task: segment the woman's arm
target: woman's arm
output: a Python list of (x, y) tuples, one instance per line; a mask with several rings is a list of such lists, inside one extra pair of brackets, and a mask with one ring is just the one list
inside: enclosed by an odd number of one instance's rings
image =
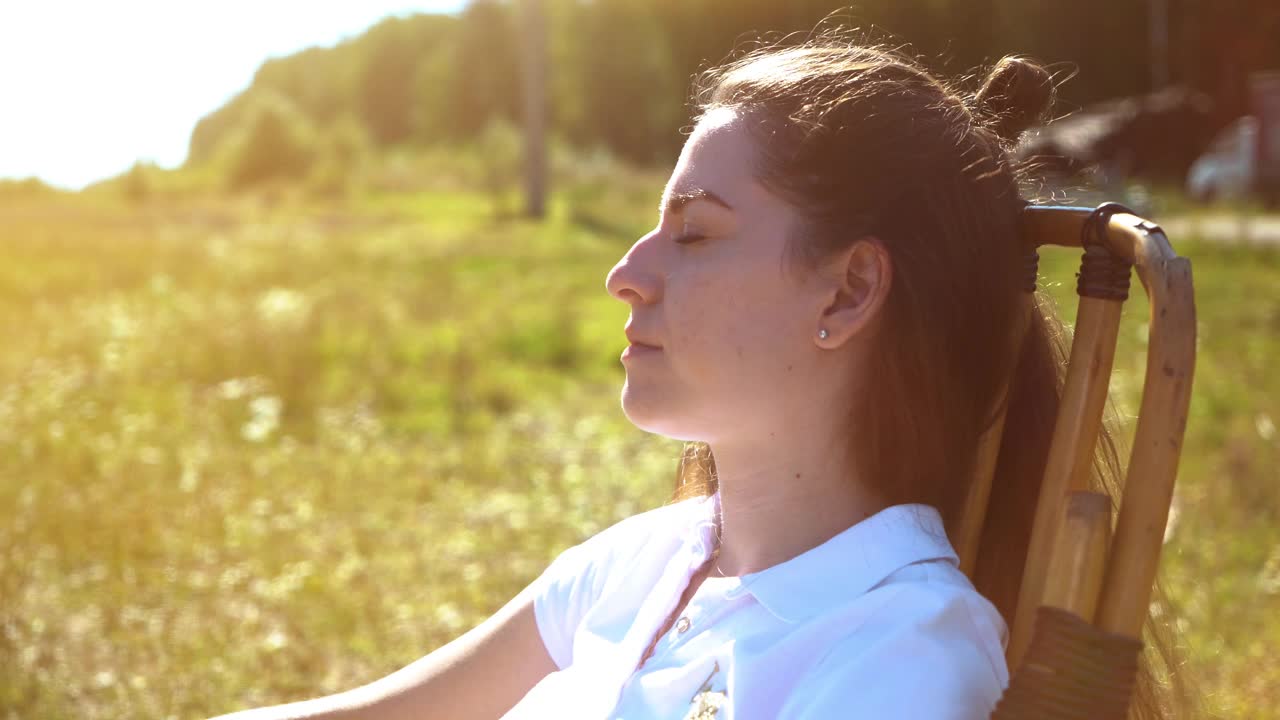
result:
[(317, 699), (234, 713), (217, 720), (343, 720), (354, 717), (363, 720), (431, 720), (435, 718), (500, 718), (543, 678), (557, 668), (544, 646), (534, 617), (532, 584), (485, 621), (451, 642), (394, 673), (359, 688)]

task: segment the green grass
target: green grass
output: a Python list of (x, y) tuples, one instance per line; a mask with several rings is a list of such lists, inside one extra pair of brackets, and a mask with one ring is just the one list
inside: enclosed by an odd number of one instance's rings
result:
[[(496, 221), (483, 196), (454, 193), (357, 197), (332, 207), (241, 198), (130, 207), (98, 198), (51, 196), (0, 205), (0, 516), (0, 718), (192, 718), (334, 691), (373, 679), (434, 649), (485, 617), (532, 579), (558, 551), (619, 519), (665, 500), (680, 444), (635, 430), (617, 408), (626, 307), (604, 293), (604, 275), (652, 217), (661, 177), (602, 190), (598, 185), (556, 197), (550, 222)], [(1194, 262), (1200, 322), (1200, 352), (1177, 498), (1177, 523), (1163, 565), (1194, 671), (1210, 705), (1227, 717), (1280, 718), (1280, 673), (1268, 655), (1280, 642), (1280, 436), (1280, 379), (1269, 371), (1280, 348), (1280, 254), (1273, 250), (1214, 246), (1174, 237), (1175, 247)], [(1140, 311), (1126, 315), (1114, 389), (1122, 412), (1136, 408), (1144, 338)], [(1074, 254), (1047, 251), (1042, 269), (1070, 321)]]

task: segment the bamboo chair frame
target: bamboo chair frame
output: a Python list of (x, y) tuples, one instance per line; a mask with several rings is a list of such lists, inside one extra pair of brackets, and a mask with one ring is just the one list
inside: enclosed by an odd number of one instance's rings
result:
[[(1044, 607), (1062, 609), (1111, 638), (1126, 638), (1140, 646), (1168, 516), (1187, 418), (1196, 350), (1196, 320), (1190, 260), (1177, 256), (1160, 227), (1111, 203), (1097, 208), (1029, 206), (1022, 213), (1022, 235), (1030, 250), (1049, 245), (1082, 249), (1089, 230), (1111, 256), (1136, 268), (1150, 306), (1146, 372), (1140, 409), (1118, 516), (1113, 529), (1109, 498), (1090, 491), (1090, 474), (1112, 368), (1123, 300), (1081, 295), (1061, 400), (1036, 513), (1018, 602), (1012, 622), (1007, 657), (1012, 676), (1008, 700), (1021, 673), (1056, 674), (1040, 666), (1023, 668)], [(955, 536), (962, 571), (972, 574), (1004, 423), (1004, 410), (981, 440), (975, 477)], [(1039, 712), (1003, 713), (999, 705), (994, 717), (1049, 717)], [(1035, 295), (1024, 295), (1024, 317), (1029, 317)], [(1086, 648), (1103, 642), (1096, 638), (1080, 640)], [(1056, 710), (1052, 717), (1086, 717)], [(1127, 709), (1129, 694), (1121, 700)]]

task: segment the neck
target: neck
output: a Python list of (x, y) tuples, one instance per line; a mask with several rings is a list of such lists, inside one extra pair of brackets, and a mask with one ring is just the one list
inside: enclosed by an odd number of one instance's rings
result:
[(711, 575), (738, 576), (758, 572), (788, 560), (820, 545), (849, 527), (887, 507), (834, 455), (795, 447), (795, 452), (779, 454), (776, 445), (770, 449), (766, 443), (729, 444), (713, 444), (720, 495), (720, 544)]

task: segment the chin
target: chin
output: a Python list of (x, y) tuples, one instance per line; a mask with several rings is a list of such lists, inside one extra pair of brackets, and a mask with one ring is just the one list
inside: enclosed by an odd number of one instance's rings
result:
[(634, 387), (629, 382), (623, 386), (621, 393), (621, 406), (624, 414), (631, 423), (641, 430), (678, 440), (686, 441), (695, 440), (698, 433), (690, 431), (686, 423), (680, 422), (679, 413), (669, 405), (661, 402), (661, 398), (670, 396), (670, 393), (662, 393), (646, 392)]
[(665, 393), (655, 392), (650, 392), (650, 388), (635, 387), (629, 378), (622, 388), (622, 413), (636, 427), (651, 433), (662, 433), (670, 410), (662, 406), (660, 399)]
[(662, 410), (654, 406), (652, 393), (640, 392), (629, 381), (623, 385), (620, 395), (620, 404), (624, 414), (631, 423), (640, 429), (652, 432), (657, 432), (655, 427), (661, 424)]

